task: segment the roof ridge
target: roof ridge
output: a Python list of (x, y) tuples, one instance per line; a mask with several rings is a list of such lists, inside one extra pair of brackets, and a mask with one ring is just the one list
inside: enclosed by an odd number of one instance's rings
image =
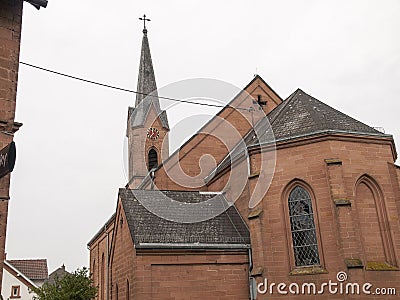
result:
[(255, 74), (253, 78), (243, 89), (244, 90), (245, 90), (249, 87), (258, 79), (262, 81), (262, 83), (266, 85), (282, 102), (283, 100), (277, 92), (273, 89), (272, 88), (259, 74)]
[(288, 103), (292, 101), (299, 92), (304, 92), (299, 88), (298, 88), (290, 95), (279, 105), (268, 114), (269, 115), (275, 111), (275, 110), (277, 111), (269, 120), (271, 126), (278, 117), (285, 109), (287, 107)]

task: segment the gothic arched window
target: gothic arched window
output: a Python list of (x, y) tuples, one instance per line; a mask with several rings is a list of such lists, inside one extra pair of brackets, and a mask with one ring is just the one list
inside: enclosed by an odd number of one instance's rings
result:
[(158, 166), (158, 155), (156, 151), (157, 150), (151, 149), (150, 150), (148, 154), (148, 169), (150, 170)]
[(290, 193), (288, 201), (289, 203), (289, 213), (291, 230), (295, 262), (295, 266), (307, 266), (320, 265), (320, 262), (318, 250), (318, 244), (316, 234), (313, 212), (310, 194), (301, 186), (296, 185)]

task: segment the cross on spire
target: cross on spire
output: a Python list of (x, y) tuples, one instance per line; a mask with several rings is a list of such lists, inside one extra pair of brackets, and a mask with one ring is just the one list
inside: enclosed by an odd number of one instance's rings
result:
[(147, 32), (146, 25), (146, 21), (151, 21), (150, 19), (146, 18), (146, 16), (144, 13), (143, 17), (139, 18), (139, 20), (142, 20), (144, 24), (144, 28), (143, 31), (144, 33)]

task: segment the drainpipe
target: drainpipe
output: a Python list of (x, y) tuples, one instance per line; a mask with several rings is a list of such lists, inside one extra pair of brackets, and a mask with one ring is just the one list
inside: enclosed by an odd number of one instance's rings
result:
[(251, 277), (251, 272), (253, 268), (252, 255), (252, 249), (250, 248), (248, 249), (249, 263), (249, 285), (250, 295), (250, 299), (253, 300), (257, 299), (257, 284), (255, 279), (252, 275)]

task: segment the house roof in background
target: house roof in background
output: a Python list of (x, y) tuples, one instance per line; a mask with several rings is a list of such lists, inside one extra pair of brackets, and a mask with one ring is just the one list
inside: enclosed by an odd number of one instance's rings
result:
[(54, 284), (56, 279), (57, 279), (61, 280), (65, 275), (70, 274), (65, 268), (65, 267), (64, 263), (63, 265), (52, 272), (45, 281), (46, 282), (51, 283), (49, 284)]
[(47, 259), (23, 259), (19, 260), (8, 260), (6, 261), (31, 280), (44, 280), (48, 278), (48, 274)]
[(21, 282), (25, 285), (30, 288), (34, 287), (38, 287), (38, 285), (30, 279), (24, 274), (17, 269), (7, 261), (5, 259), (3, 266), (3, 279), (4, 277), (4, 272), (5, 270)]

